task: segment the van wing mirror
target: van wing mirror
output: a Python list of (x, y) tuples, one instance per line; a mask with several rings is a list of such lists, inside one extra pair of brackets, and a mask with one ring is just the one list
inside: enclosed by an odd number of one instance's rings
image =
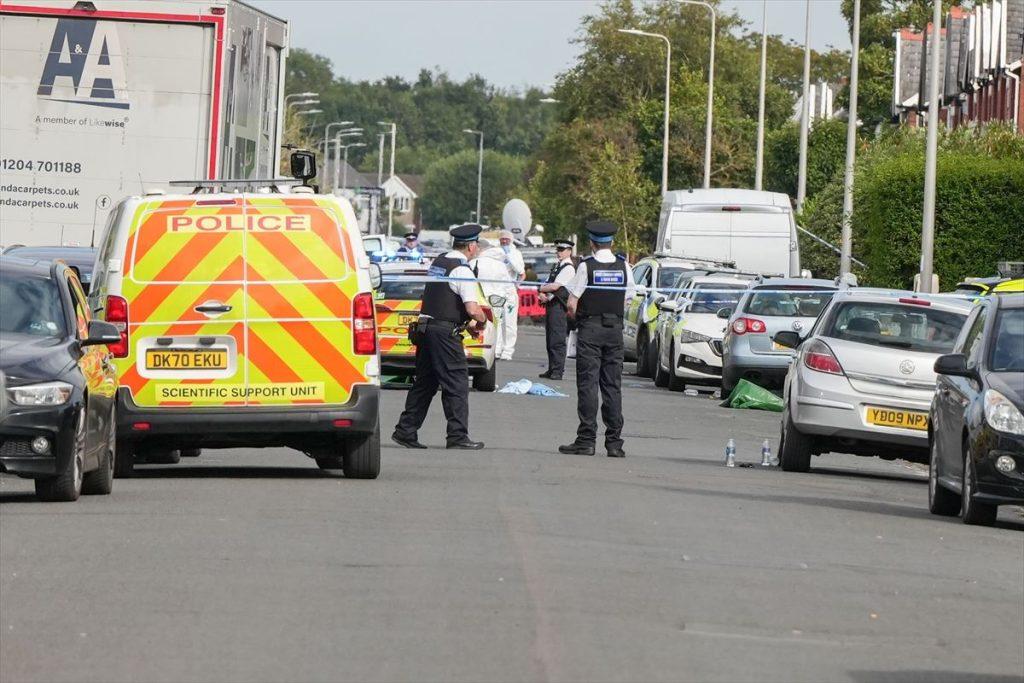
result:
[(382, 272), (380, 266), (376, 263), (371, 263), (369, 267), (369, 272), (371, 288), (375, 290), (380, 288), (382, 281)]
[(777, 333), (773, 336), (772, 340), (781, 346), (792, 349), (795, 349), (799, 347), (803, 340), (797, 332), (788, 330), (784, 330)]
[(88, 324), (88, 336), (80, 341), (81, 347), (111, 344), (119, 343), (122, 339), (119, 329), (113, 324), (102, 320), (91, 320)]
[(309, 180), (316, 176), (316, 160), (315, 153), (305, 150), (297, 150), (292, 152), (290, 159), (290, 166), (292, 177), (300, 180), (307, 185)]

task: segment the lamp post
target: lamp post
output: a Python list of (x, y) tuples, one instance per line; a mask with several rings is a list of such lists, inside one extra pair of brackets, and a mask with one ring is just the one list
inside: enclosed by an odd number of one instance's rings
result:
[(860, 0), (854, 0), (853, 13), (851, 71), (845, 166), (843, 216), (841, 238), (840, 276), (848, 274), (851, 269), (852, 245), (852, 223), (854, 168), (857, 127), (857, 112), (860, 24)]
[(717, 13), (713, 5), (699, 0), (676, 0), (676, 2), (704, 7), (709, 11), (711, 24), (707, 106), (706, 118), (704, 166), (704, 174), (703, 187), (706, 189), (710, 187), (713, 117), (713, 102), (716, 30)]
[(937, 149), (937, 137), (940, 108), (939, 91), (940, 56), (942, 52), (940, 46), (941, 0), (934, 0), (931, 43), (929, 45), (930, 73), (927, 128), (926, 139), (926, 157), (923, 214), (919, 290), (926, 293), (932, 293), (935, 219)]
[(669, 131), (670, 111), (671, 57), (671, 43), (665, 35), (633, 29), (618, 29), (619, 32), (638, 36), (656, 38), (664, 41), (666, 48), (665, 83), (664, 106), (662, 170), (662, 194), (664, 195), (668, 190)]
[(763, 187), (764, 145), (765, 121), (765, 104), (767, 67), (767, 0), (762, 0), (762, 27), (759, 95), (758, 125), (757, 132), (755, 180), (755, 189), (760, 192)]
[(478, 130), (468, 129), (462, 129), (464, 133), (475, 135), (479, 135), (478, 169), (477, 188), (476, 214), (478, 222), (481, 214), (482, 188), (483, 143), (483, 132)]
[(550, 104), (554, 104), (559, 103), (562, 101), (551, 97), (546, 97), (538, 100), (541, 103)]
[[(394, 172), (396, 137), (396, 123), (390, 122), (378, 121), (378, 125), (390, 127), (391, 145), (389, 179), (394, 177)], [(391, 235), (393, 218), (394, 200), (393, 193), (388, 193), (388, 224), (386, 234)]]
[(363, 132), (363, 128), (355, 128), (351, 129), (346, 129), (338, 132), (335, 136), (334, 162), (332, 190), (336, 190), (338, 186), (338, 182), (340, 161), (340, 151), (343, 146), (341, 144), (341, 138), (348, 137), (361, 136)]
[(806, 199), (806, 190), (809, 122), (811, 109), (810, 104), (810, 74), (811, 58), (809, 41), (810, 37), (811, 15), (811, 0), (806, 0), (805, 21), (805, 36), (803, 74), (803, 89), (801, 110), (797, 199), (796, 203), (797, 213), (801, 212)]
[(378, 133), (378, 161), (377, 182), (377, 186), (380, 187), (382, 182), (383, 166), (383, 148), (384, 140), (387, 134), (385, 133)]
[(342, 176), (342, 188), (343, 190), (347, 189), (347, 172), (348, 164), (347, 160), (348, 156), (348, 151), (350, 147), (360, 147), (367, 146), (362, 141), (341, 146), (344, 151), (343, 153)]
[(284, 97), (284, 102), (286, 106), (291, 98), (296, 98), (301, 99), (318, 97), (320, 93), (309, 91), (308, 92), (294, 93), (289, 94)]

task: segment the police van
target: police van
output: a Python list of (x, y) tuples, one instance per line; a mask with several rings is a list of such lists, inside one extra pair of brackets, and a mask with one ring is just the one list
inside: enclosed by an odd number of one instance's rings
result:
[[(287, 185), (282, 181), (210, 181), (190, 181), (187, 193), (134, 196), (122, 200), (111, 213), (97, 259), (89, 302), (99, 317), (120, 327), (121, 342), (110, 346), (121, 382), (117, 399), (118, 436), (116, 474), (129, 475), (135, 461), (176, 462), (181, 449), (284, 446), (306, 452), (325, 472), (357, 478), (376, 478), (380, 465), (379, 422), (379, 365), (373, 291), (380, 273), (367, 259), (352, 207), (344, 198), (315, 194), (312, 187)], [(311, 153), (293, 154), (293, 172), (307, 181), (316, 165)]]

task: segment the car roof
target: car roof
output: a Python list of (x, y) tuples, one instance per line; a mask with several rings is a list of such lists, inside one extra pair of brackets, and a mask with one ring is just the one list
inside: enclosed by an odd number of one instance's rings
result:
[(14, 245), (4, 251), (4, 255), (30, 260), (51, 261), (57, 259), (62, 259), (77, 267), (86, 266), (91, 267), (95, 259), (97, 250), (91, 247), (69, 246), (31, 246)]
[(49, 279), (53, 262), (52, 260), (33, 259), (23, 258), (6, 254), (0, 255), (0, 269), (2, 269), (5, 275), (11, 274), (16, 275), (35, 275)]
[(1024, 293), (1006, 293), (996, 296), (990, 297), (990, 300), (994, 302), (994, 306), (998, 309), (1015, 309), (1024, 308)]
[(768, 289), (779, 286), (794, 286), (817, 287), (833, 289), (838, 289), (839, 287), (834, 281), (830, 280), (810, 278), (767, 278), (753, 285), (751, 289)]
[(744, 277), (731, 277), (728, 275), (716, 274), (710, 275), (702, 275), (694, 276), (690, 281), (697, 283), (704, 283), (741, 284), (748, 285), (753, 281)]
[(973, 307), (973, 303), (964, 299), (941, 294), (932, 294), (916, 293), (912, 291), (876, 288), (855, 288), (844, 290), (839, 290), (833, 298), (832, 304), (845, 301), (861, 301), (877, 303), (899, 303), (898, 299), (916, 299), (929, 302), (933, 306), (943, 310), (967, 313)]

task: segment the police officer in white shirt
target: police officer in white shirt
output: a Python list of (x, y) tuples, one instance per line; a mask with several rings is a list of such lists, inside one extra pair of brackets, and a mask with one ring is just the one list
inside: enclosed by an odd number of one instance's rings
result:
[(483, 449), (484, 443), (470, 440), (468, 430), (468, 369), (462, 339), (462, 329), (467, 328), (480, 334), (487, 321), (478, 301), (479, 284), (467, 261), (477, 256), (480, 225), (466, 224), (452, 229), (453, 249), (435, 259), (427, 272), (431, 279), (424, 288), (421, 311), (415, 330), (416, 358), (415, 381), (407, 395), (405, 408), (392, 435), (392, 441), (408, 448), (426, 448), (418, 439), (418, 431), (424, 421), (433, 398), (440, 387), (442, 404), (447, 421), (447, 448), (474, 450)]
[(557, 262), (553, 267), (546, 283), (540, 286), (539, 291), (545, 306), (545, 325), (546, 347), (548, 359), (548, 369), (538, 377), (555, 380), (561, 380), (563, 376), (567, 346), (568, 326), (567, 310), (569, 295), (567, 287), (575, 276), (576, 271), (572, 260), (572, 250), (574, 245), (571, 240), (555, 240)]
[(605, 426), (605, 446), (608, 457), (625, 457), (621, 435), (623, 424), (621, 393), (621, 374), (624, 354), (622, 330), (625, 304), (634, 294), (635, 286), (631, 270), (624, 260), (616, 257), (612, 251), (613, 239), (617, 226), (609, 220), (590, 221), (586, 226), (593, 254), (579, 263), (573, 279), (567, 288), (569, 292), (568, 313), (577, 320), (578, 335), (576, 363), (579, 425), (575, 442), (559, 447), (560, 453), (594, 455), (597, 432), (598, 395), (600, 391), (602, 421)]

